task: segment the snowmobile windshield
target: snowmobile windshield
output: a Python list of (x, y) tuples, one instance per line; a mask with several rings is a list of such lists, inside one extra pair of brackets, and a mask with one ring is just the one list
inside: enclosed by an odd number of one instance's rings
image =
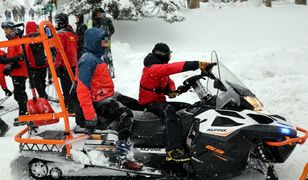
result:
[(213, 69), (213, 72), (217, 78), (219, 78), (221, 82), (225, 88), (224, 90), (218, 90), (217, 94), (216, 103), (216, 107), (217, 109), (221, 109), (225, 107), (226, 105), (234, 107), (240, 107), (241, 105), (241, 97), (249, 96), (256, 97), (229, 69), (227, 69), (225, 65), (220, 62), (219, 61), (219, 66), (216, 67), (218, 68)]

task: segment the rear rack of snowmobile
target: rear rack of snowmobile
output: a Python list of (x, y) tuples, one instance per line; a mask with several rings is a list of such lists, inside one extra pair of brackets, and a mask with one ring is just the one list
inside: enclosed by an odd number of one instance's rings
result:
[(69, 120), (69, 116), (71, 116), (66, 109), (64, 101), (57, 74), (55, 68), (50, 48), (56, 48), (60, 53), (62, 57), (68, 73), (72, 81), (74, 81), (74, 75), (71, 68), (68, 60), (60, 40), (54, 27), (50, 21), (42, 21), (39, 26), (39, 35), (35, 37), (24, 37), (20, 39), (17, 39), (0, 42), (0, 48), (3, 47), (18, 46), (22, 45), (39, 43), (43, 43), (49, 66), (59, 101), (61, 109), (61, 112), (49, 113), (45, 114), (25, 115), (19, 117), (19, 122), (37, 122), (52, 119), (59, 118), (63, 118), (65, 127), (64, 134), (64, 139), (36, 139), (24, 137), (23, 136), (32, 130), (28, 127), (24, 129), (19, 133), (15, 137), (15, 141), (19, 142), (21, 150), (44, 150), (36, 147), (45, 147), (56, 148), (52, 145), (56, 145), (66, 147), (66, 157), (72, 156), (70, 151), (72, 143), (81, 139), (86, 139), (88, 136), (84, 134), (79, 135), (75, 137), (72, 136), (72, 132), (70, 130)]
[(304, 135), (299, 137), (292, 138), (288, 138), (284, 141), (279, 142), (275, 142), (267, 141), (266, 144), (272, 146), (282, 146), (289, 145), (295, 143), (300, 144), (304, 144), (308, 137), (308, 130), (302, 129), (304, 128), (296, 127), (297, 130), (303, 133), (304, 133)]
[(308, 178), (308, 164), (307, 162), (302, 173), (301, 178), (300, 176), (299, 180), (307, 180)]

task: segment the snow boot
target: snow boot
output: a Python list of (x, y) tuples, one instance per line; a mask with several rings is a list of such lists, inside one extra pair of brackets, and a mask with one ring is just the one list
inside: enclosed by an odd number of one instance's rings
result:
[(174, 148), (176, 149), (168, 150), (167, 149), (166, 161), (182, 162), (185, 162), (190, 161), (190, 157), (185, 153), (184, 149), (180, 148)]
[(9, 129), (9, 127), (0, 117), (0, 137), (4, 136)]
[(138, 170), (142, 169), (143, 165), (142, 163), (135, 161), (135, 159), (133, 157), (132, 146), (131, 142), (127, 141), (119, 140), (116, 142), (116, 146), (115, 155), (118, 161), (119, 161), (123, 164), (126, 169), (134, 170)]
[[(18, 117), (14, 119), (14, 121), (13, 125), (16, 126), (21, 126), (26, 125), (26, 122), (20, 122), (18, 119)], [(23, 112), (21, 113), (19, 114), (21, 115), (29, 115), (29, 112)]]

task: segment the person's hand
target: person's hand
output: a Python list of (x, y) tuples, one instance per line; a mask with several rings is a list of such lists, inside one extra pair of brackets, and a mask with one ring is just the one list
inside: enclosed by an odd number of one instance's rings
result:
[(91, 120), (85, 120), (84, 122), (84, 126), (86, 129), (88, 134), (92, 134), (94, 131), (96, 127), (98, 122), (97, 120), (97, 116), (95, 116), (95, 118)]
[(15, 60), (15, 62), (23, 61), (25, 58), (23, 54), (21, 54), (14, 58)]
[(3, 91), (4, 91), (6, 96), (12, 96), (13, 93), (8, 89), (3, 89)]
[(216, 64), (217, 66), (217, 63), (211, 63), (207, 62), (199, 61), (199, 68), (202, 72), (206, 72), (211, 70)]
[(168, 94), (168, 97), (171, 98), (175, 98), (177, 95), (178, 94), (174, 91), (170, 91)]
[(3, 71), (3, 74), (6, 76), (10, 75), (11, 69), (11, 65), (7, 65), (7, 67), (6, 65)]

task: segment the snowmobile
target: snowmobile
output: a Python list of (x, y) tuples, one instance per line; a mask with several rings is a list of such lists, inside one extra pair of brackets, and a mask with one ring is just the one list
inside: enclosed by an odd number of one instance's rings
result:
[[(308, 131), (294, 125), (281, 116), (262, 111), (262, 104), (252, 92), (244, 85), (219, 61), (215, 52), (212, 53), (212, 61), (218, 64), (211, 72), (203, 73), (187, 78), (177, 90), (178, 94), (186, 93), (191, 90), (198, 95), (199, 100), (193, 104), (190, 104), (176, 113), (181, 120), (183, 129), (182, 133), (185, 138), (186, 153), (190, 154), (191, 162), (179, 163), (166, 162), (165, 141), (166, 137), (165, 126), (157, 116), (145, 111), (134, 111), (134, 118), (132, 126), (130, 140), (134, 145), (129, 154), (136, 160), (144, 164), (143, 168), (138, 170), (126, 169), (124, 165), (116, 159), (114, 154), (116, 142), (119, 138), (117, 133), (114, 129), (100, 130), (96, 129), (92, 134), (88, 134), (86, 129), (78, 127), (71, 129), (69, 121), (69, 115), (66, 109), (49, 48), (52, 44), (59, 49), (68, 68), (68, 62), (54, 28), (51, 23), (45, 21), (40, 24), (41, 39), (37, 39), (37, 42), (43, 42), (61, 107), (62, 112), (19, 116), (20, 121), (32, 122), (58, 118), (64, 122), (64, 130), (53, 130), (49, 127), (34, 129), (28, 126), (14, 137), (19, 144), (21, 155), (30, 159), (28, 169), (30, 176), (36, 179), (44, 179), (49, 178), (58, 179), (64, 176), (90, 176), (123, 177), (127, 176), (164, 179), (181, 179), (185, 178), (208, 179), (213, 179), (237, 176), (247, 169), (254, 169), (265, 175), (267, 179), (279, 179), (274, 168), (274, 163), (282, 163), (286, 161), (293, 151), (297, 144), (303, 144), (308, 136)], [(46, 25), (52, 32), (53, 36), (48, 38), (44, 32)], [(68, 71), (72, 80), (74, 76)]]

